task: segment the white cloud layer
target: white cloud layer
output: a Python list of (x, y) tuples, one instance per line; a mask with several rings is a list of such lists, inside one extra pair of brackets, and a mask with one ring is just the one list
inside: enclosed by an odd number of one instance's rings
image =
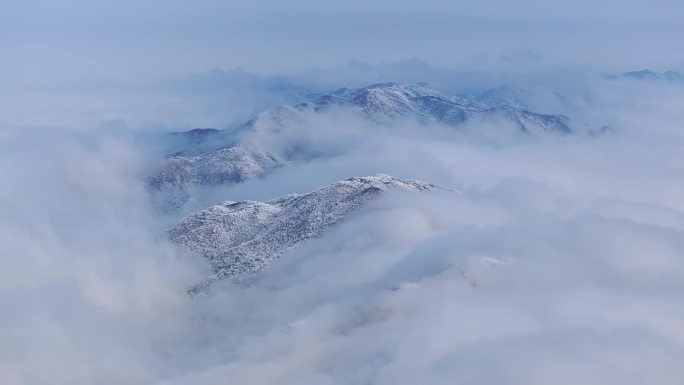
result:
[[(591, 123), (609, 122), (613, 131), (601, 136), (523, 138), (502, 134), (503, 126), (474, 125), (459, 132), (405, 122), (390, 128), (370, 127), (351, 117), (333, 114), (307, 123), (284, 139), (303, 141), (336, 155), (284, 168), (266, 178), (211, 192), (204, 199), (263, 199), (308, 189), (342, 178), (379, 172), (423, 180), (462, 191), (458, 193), (394, 194), (379, 201), (325, 235), (286, 255), (249, 287), (218, 285), (209, 296), (189, 298), (184, 291), (207, 274), (207, 265), (172, 248), (162, 235), (163, 225), (150, 208), (143, 181), (154, 156), (123, 128), (80, 134), (51, 130), (17, 129), (0, 131), (0, 266), (0, 383), (5, 384), (454, 384), (679, 384), (684, 376), (684, 301), (680, 295), (684, 278), (684, 181), (684, 149), (681, 126), (682, 88), (634, 82), (591, 82), (583, 89), (562, 89), (572, 96), (591, 91), (579, 117)], [(257, 142), (266, 147), (284, 145), (281, 136)]]

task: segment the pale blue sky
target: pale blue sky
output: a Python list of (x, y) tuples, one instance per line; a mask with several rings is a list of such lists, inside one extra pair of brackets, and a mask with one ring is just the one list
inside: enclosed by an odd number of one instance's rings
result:
[[(657, 70), (684, 69), (684, 52), (682, 48), (684, 2), (680, 0), (567, 1), (551, 0), (409, 1), (397, 0), (324, 2), (311, 0), (231, 1), (201, 0), (95, 1), (89, 0), (0, 0), (0, 125), (58, 124), (68, 126), (89, 125), (108, 120), (144, 121), (165, 119), (163, 124), (215, 124), (204, 107), (193, 111), (186, 100), (164, 93), (149, 94), (150, 85), (212, 69), (240, 69), (257, 74), (312, 73), (311, 69), (333, 69), (332, 73), (343, 74), (349, 61), (376, 64), (417, 59), (433, 66), (454, 70), (521, 72), (584, 68), (606, 73), (648, 68)], [(237, 100), (207, 95), (244, 111), (262, 106), (244, 95)], [(354, 84), (353, 74), (325, 81)], [(224, 111), (214, 120), (224, 122)]]
[(256, 71), (275, 72), (299, 68), (335, 65), (351, 60), (390, 61), (414, 58), (455, 66), (510, 65), (510, 59), (540, 62), (546, 65), (591, 65), (615, 68), (671, 67), (680, 65), (684, 57), (679, 39), (684, 35), (684, 2), (674, 0), (628, 1), (549, 1), (531, 0), (437, 1), (352, 1), (329, 2), (296, 0), (237, 2), (233, 1), (115, 1), (105, 2), (74, 0), (29, 1), (0, 0), (0, 43), (3, 48), (2, 76), (5, 83), (29, 80), (142, 76), (217, 68), (241, 67)]

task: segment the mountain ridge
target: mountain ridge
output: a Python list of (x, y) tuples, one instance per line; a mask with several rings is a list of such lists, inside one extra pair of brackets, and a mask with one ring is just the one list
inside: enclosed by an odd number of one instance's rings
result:
[(310, 239), (317, 237), (367, 204), (392, 190), (423, 192), (447, 189), (420, 181), (401, 179), (382, 174), (350, 178), (329, 184), (304, 194), (293, 194), (263, 202), (253, 201), (226, 201), (190, 215), (180, 223), (170, 228), (167, 233), (170, 239), (181, 247), (206, 257), (211, 263), (217, 279), (236, 277), (242, 274), (259, 271), (291, 249)]
[[(522, 133), (566, 134), (572, 133), (567, 116), (543, 114), (530, 111), (520, 102), (515, 100), (515, 92), (507, 90), (507, 95), (491, 93), (478, 98), (457, 96), (450, 96), (426, 83), (404, 85), (395, 83), (378, 83), (356, 89), (342, 88), (326, 94), (314, 94), (308, 100), (293, 106), (282, 106), (262, 112), (241, 125), (228, 130), (198, 129), (173, 134), (173, 150), (166, 162), (149, 180), (150, 189), (156, 196), (157, 205), (163, 211), (172, 211), (180, 208), (190, 199), (191, 191), (199, 186), (212, 186), (239, 183), (248, 179), (266, 176), (274, 170), (291, 162), (326, 155), (317, 153), (315, 148), (304, 149), (295, 145), (292, 149), (263, 150), (262, 139), (250, 140), (256, 135), (288, 135), (288, 129), (302, 125), (308, 113), (324, 113), (334, 108), (350, 108), (358, 112), (370, 122), (380, 125), (390, 125), (400, 119), (411, 119), (424, 124), (441, 124), (455, 127), (476, 119), (502, 119), (516, 125)], [(303, 151), (314, 151), (313, 156), (297, 153)]]

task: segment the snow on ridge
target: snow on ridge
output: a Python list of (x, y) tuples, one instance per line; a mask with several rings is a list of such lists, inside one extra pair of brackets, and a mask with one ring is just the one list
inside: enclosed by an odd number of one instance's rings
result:
[(250, 201), (224, 202), (193, 214), (168, 231), (169, 238), (178, 245), (208, 258), (214, 267), (216, 278), (235, 277), (244, 273), (259, 271), (286, 252), (305, 241), (319, 236), (337, 223), (389, 190), (428, 191), (441, 189), (434, 185), (414, 180), (404, 180), (381, 174), (371, 176), (351, 178), (333, 183), (304, 194), (294, 194), (264, 202)]
[(148, 179), (148, 184), (154, 190), (156, 199), (155, 203), (163, 212), (180, 208), (189, 199), (189, 192), (195, 185), (217, 185), (240, 182), (264, 175), (285, 163), (283, 159), (273, 154), (242, 145), (232, 146), (232, 147), (216, 149), (204, 154), (187, 157), (180, 155), (170, 157), (156, 174)]
[(499, 104), (488, 104), (476, 98), (449, 96), (425, 83), (404, 85), (393, 83), (379, 83), (357, 89), (341, 89), (331, 93), (318, 96), (316, 100), (302, 103), (293, 107), (285, 106), (263, 112), (233, 130), (200, 129), (174, 135), (173, 144), (176, 151), (149, 181), (156, 205), (161, 211), (170, 212), (180, 209), (190, 199), (198, 186), (214, 186), (241, 182), (248, 179), (264, 176), (293, 159), (305, 159), (312, 154), (318, 157), (317, 148), (302, 148), (295, 146), (291, 148), (262, 150), (263, 138), (267, 143), (271, 134), (275, 139), (287, 136), (288, 129), (303, 124), (306, 113), (318, 113), (333, 107), (344, 107), (358, 110), (370, 121), (381, 125), (390, 124), (398, 119), (406, 118), (425, 123), (437, 123), (454, 126), (476, 119), (503, 119), (513, 123), (523, 132), (570, 133), (569, 120), (565, 116), (541, 114), (530, 111), (512, 102), (512, 98), (489, 97), (490, 102)]

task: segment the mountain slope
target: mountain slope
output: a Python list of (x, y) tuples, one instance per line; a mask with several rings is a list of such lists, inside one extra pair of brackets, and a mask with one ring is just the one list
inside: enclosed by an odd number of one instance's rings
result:
[(477, 99), (446, 95), (424, 83), (409, 85), (401, 85), (393, 83), (381, 83), (355, 90), (343, 89), (331, 94), (320, 96), (315, 103), (322, 107), (334, 105), (358, 107), (371, 121), (381, 124), (389, 123), (398, 118), (412, 118), (427, 123), (435, 122), (455, 126), (474, 119), (487, 119), (493, 117), (501, 117), (517, 123), (523, 131), (530, 132), (539, 131), (544, 132), (567, 133), (571, 132), (568, 118), (560, 115), (541, 114), (530, 111), (511, 97), (505, 98), (490, 96)]
[[(311, 96), (311, 101), (303, 102), (293, 107), (285, 106), (263, 112), (241, 125), (229, 130), (197, 129), (182, 133), (173, 133), (168, 141), (171, 155), (163, 166), (149, 180), (149, 187), (154, 196), (155, 204), (164, 211), (173, 211), (183, 206), (192, 196), (197, 187), (237, 183), (251, 178), (263, 176), (287, 163), (329, 155), (312, 146), (300, 145), (307, 140), (291, 134), (313, 114), (321, 114), (333, 108), (348, 108), (359, 112), (370, 121), (380, 125), (389, 125), (400, 119), (410, 119), (427, 124), (437, 123), (456, 127), (464, 123), (480, 119), (497, 123), (503, 120), (515, 124), (522, 133), (556, 133), (565, 134), (571, 132), (567, 118), (560, 115), (541, 114), (530, 111), (514, 98), (519, 89), (493, 92), (480, 98), (449, 96), (423, 83), (404, 85), (392, 83), (381, 83), (353, 90), (344, 88), (328, 94)], [(269, 148), (270, 142), (278, 143), (289, 142), (290, 147)]]
[(203, 154), (191, 156), (178, 155), (170, 157), (156, 174), (149, 178), (148, 183), (155, 193), (155, 204), (164, 211), (180, 208), (190, 197), (190, 190), (199, 185), (217, 185), (237, 183), (256, 177), (262, 176), (285, 163), (282, 159), (272, 154), (247, 147), (239, 145), (226, 148), (220, 148)]
[(402, 180), (386, 175), (378, 174), (373, 176), (352, 178), (334, 183), (302, 195), (292, 195), (265, 202), (246, 201), (238, 202), (224, 202), (191, 215), (168, 231), (169, 238), (177, 244), (207, 257), (211, 262), (218, 278), (234, 277), (247, 272), (257, 272), (290, 249), (309, 239), (319, 236), (338, 222), (389, 190), (428, 191), (437, 189), (436, 186), (413, 180)]

